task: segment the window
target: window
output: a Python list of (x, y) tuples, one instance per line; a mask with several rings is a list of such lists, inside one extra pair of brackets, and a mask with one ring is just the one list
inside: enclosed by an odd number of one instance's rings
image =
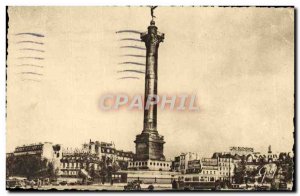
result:
[(185, 180), (186, 182), (191, 181), (191, 178), (187, 178), (186, 176)]
[(150, 165), (152, 165), (152, 162), (150, 162)]
[(198, 182), (199, 181), (199, 177), (198, 176), (194, 176), (193, 179), (194, 182)]

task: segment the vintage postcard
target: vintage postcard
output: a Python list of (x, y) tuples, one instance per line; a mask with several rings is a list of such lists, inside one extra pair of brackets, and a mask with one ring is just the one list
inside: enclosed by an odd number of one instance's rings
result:
[(8, 6), (7, 11), (7, 34), (6, 123), (6, 189), (12, 191), (46, 190), (135, 191), (295, 191), (295, 137), (294, 113), (295, 95), (295, 34), (295, 11), (293, 7), (176, 7), (152, 6), (130, 7), (92, 7)]

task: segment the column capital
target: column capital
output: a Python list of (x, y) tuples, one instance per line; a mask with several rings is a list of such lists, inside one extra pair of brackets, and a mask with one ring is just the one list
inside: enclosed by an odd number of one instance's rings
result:
[(151, 24), (152, 25), (148, 26), (148, 32), (141, 33), (141, 38), (143, 42), (145, 42), (147, 47), (151, 45), (159, 45), (159, 43), (164, 41), (164, 33), (162, 33), (158, 31), (157, 32), (157, 28), (156, 26)]

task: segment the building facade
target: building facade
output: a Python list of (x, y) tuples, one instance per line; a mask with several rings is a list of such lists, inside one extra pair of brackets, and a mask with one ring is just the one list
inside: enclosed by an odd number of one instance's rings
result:
[(180, 156), (180, 162), (179, 162), (181, 174), (185, 174), (179, 176), (183, 177), (187, 176), (192, 178), (193, 176), (199, 178), (199, 182), (207, 182), (224, 181), (228, 181), (232, 182), (234, 175), (235, 169), (237, 165), (241, 160), (234, 156), (230, 154), (215, 153), (212, 158), (199, 158), (197, 153), (182, 153)]
[(172, 161), (161, 161), (151, 160), (148, 160), (144, 161), (130, 161), (128, 164), (128, 169), (133, 170), (142, 170), (159, 171), (171, 171), (171, 169)]
[(94, 173), (99, 173), (100, 167), (100, 162), (99, 158), (95, 153), (93, 154), (83, 150), (66, 150), (62, 153), (62, 157), (60, 161), (60, 169), (59, 176), (60, 176), (59, 180), (61, 181), (76, 182), (80, 182), (85, 179), (92, 179), (93, 172)]
[(171, 169), (173, 172), (180, 172), (180, 156), (176, 156), (172, 162)]
[(42, 143), (32, 144), (20, 146), (16, 147), (14, 152), (12, 153), (16, 156), (29, 155), (34, 155), (42, 157), (40, 158), (45, 158), (49, 160), (51, 160), (52, 159), (54, 155), (53, 144), (50, 142), (46, 142)]
[(112, 141), (111, 143), (105, 142), (93, 141), (91, 140), (87, 143), (83, 144), (83, 150), (84, 150), (92, 154), (96, 154), (100, 160), (109, 160), (112, 162), (126, 162), (133, 161), (135, 155), (134, 154), (132, 151), (127, 151), (116, 149), (115, 145)]
[(62, 156), (62, 152), (61, 150), (62, 148), (60, 144), (54, 144), (51, 142), (46, 142), (42, 143), (39, 143), (24, 145), (16, 147), (13, 153), (9, 153), (11, 157), (12, 156), (34, 156), (38, 157), (43, 160), (44, 159), (45, 159), (49, 162), (53, 163), (54, 167), (57, 168), (59, 167), (59, 162)]
[(197, 153), (189, 152), (187, 153), (181, 153), (179, 157), (180, 157), (179, 164), (180, 168), (180, 172), (183, 174), (185, 174), (187, 169), (188, 169), (188, 165), (189, 161), (198, 160), (198, 158), (199, 158)]
[(228, 155), (222, 155), (218, 157), (219, 175), (218, 179), (221, 181), (227, 181), (232, 182), (235, 174), (235, 169), (237, 166), (238, 162), (240, 162), (240, 159), (236, 159), (232, 156)]

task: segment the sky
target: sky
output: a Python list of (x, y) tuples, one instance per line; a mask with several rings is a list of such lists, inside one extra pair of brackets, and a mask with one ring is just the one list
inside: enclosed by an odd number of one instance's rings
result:
[[(266, 152), (269, 145), (276, 151), (292, 151), (293, 144), (294, 88), (294, 9), (193, 7), (157, 7), (155, 11), (155, 20), (159, 31), (165, 33), (165, 41), (159, 45), (158, 70), (158, 94), (174, 95), (185, 94), (197, 96), (198, 111), (172, 111), (158, 109), (158, 132), (165, 137), (164, 153), (167, 158), (172, 158), (182, 152), (197, 152), (207, 157), (216, 151), (228, 151), (230, 146), (252, 147), (257, 151)], [(9, 17), (7, 71), (7, 130), (6, 151), (11, 152), (18, 145), (49, 141), (54, 143), (62, 144), (66, 147), (77, 147), (91, 139), (101, 141), (113, 141), (118, 149), (135, 151), (134, 137), (141, 132), (143, 127), (143, 112), (126, 110), (104, 111), (99, 107), (99, 101), (102, 95), (109, 94), (144, 95), (144, 78), (143, 74), (118, 71), (132, 69), (144, 71), (142, 66), (121, 63), (131, 61), (144, 64), (146, 59), (123, 56), (128, 54), (145, 55), (145, 50), (123, 47), (128, 45), (144, 48), (143, 42), (121, 40), (128, 38), (139, 39), (139, 33), (115, 33), (122, 30), (146, 31), (151, 19), (149, 7), (9, 7), (8, 11)], [(121, 77), (138, 77), (139, 79), (118, 79)], [(28, 32), (39, 34), (29, 35)]]

